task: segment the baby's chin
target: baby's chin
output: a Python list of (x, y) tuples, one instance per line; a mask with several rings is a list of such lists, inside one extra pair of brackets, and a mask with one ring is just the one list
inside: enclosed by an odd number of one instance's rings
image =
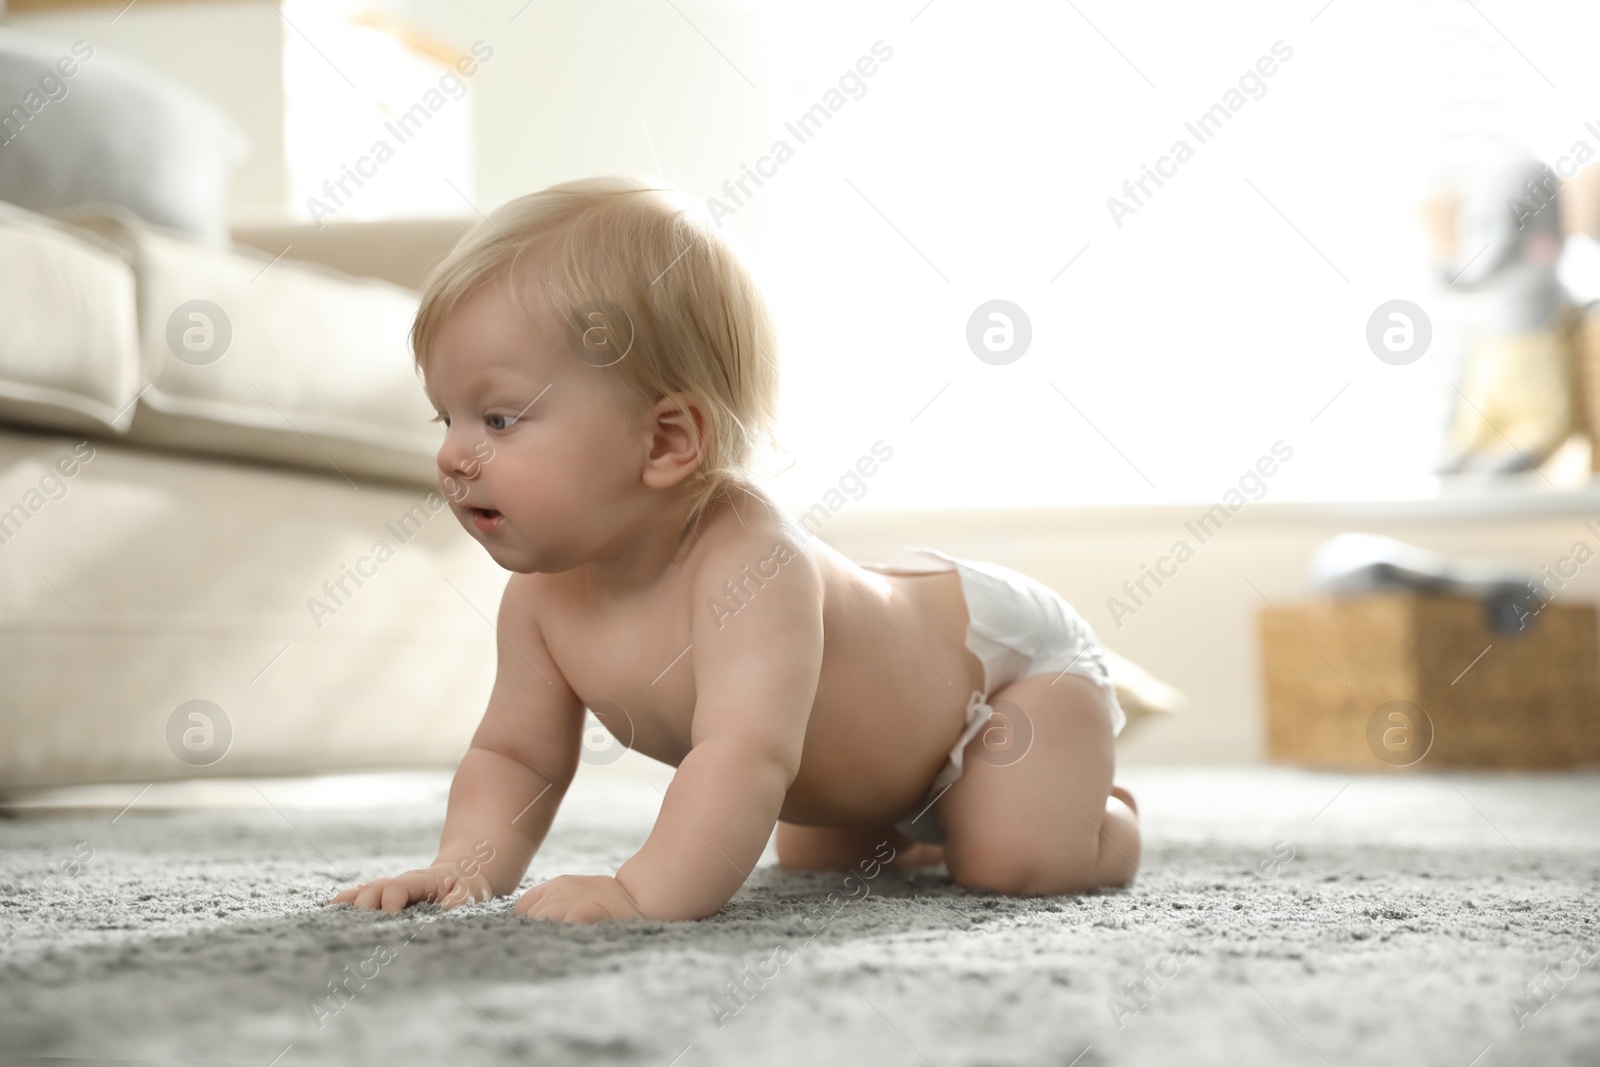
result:
[(542, 569), (536, 554), (521, 546), (502, 543), (497, 543), (492, 539), (479, 536), (478, 540), (493, 561), (505, 570), (520, 573), (534, 573)]
[(506, 570), (522, 574), (543, 573), (553, 573), (570, 569), (572, 565), (551, 559), (548, 554), (534, 551), (525, 545), (497, 542), (492, 538), (478, 537), (480, 543), (496, 564)]

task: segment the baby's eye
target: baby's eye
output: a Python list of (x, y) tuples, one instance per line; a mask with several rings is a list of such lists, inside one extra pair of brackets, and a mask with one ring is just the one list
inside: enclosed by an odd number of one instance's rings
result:
[(448, 417), (441, 414), (436, 414), (429, 422), (442, 423), (447, 429), (450, 423)]
[(518, 416), (502, 414), (491, 414), (485, 416), (485, 422), (492, 429), (499, 431), (507, 429), (517, 421)]

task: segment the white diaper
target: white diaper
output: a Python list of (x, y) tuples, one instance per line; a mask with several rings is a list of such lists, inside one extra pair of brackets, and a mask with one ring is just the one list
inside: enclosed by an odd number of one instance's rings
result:
[(927, 547), (913, 546), (903, 550), (880, 569), (916, 573), (957, 570), (970, 619), (964, 644), (983, 664), (984, 690), (971, 693), (966, 710), (966, 725), (928, 791), (921, 808), (895, 825), (913, 839), (939, 844), (945, 837), (931, 810), (933, 801), (961, 777), (965, 746), (983, 729), (994, 709), (986, 702), (995, 692), (1017, 680), (1039, 674), (1073, 673), (1093, 680), (1106, 691), (1113, 716), (1113, 734), (1119, 734), (1127, 719), (1117, 700), (1101, 646), (1088, 623), (1065, 600), (1048, 587), (1022, 573), (992, 563), (959, 559)]

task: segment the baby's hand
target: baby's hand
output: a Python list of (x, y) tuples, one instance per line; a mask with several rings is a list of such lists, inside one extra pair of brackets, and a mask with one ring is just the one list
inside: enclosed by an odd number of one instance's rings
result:
[(409, 871), (395, 877), (379, 879), (344, 889), (325, 903), (329, 905), (348, 902), (359, 908), (381, 909), (386, 912), (399, 912), (412, 903), (437, 902), (447, 909), (466, 903), (489, 899), (494, 895), (483, 874), (468, 876), (454, 864), (438, 864), (431, 867)]
[(613, 919), (642, 918), (642, 914), (631, 896), (616, 878), (609, 876), (577, 876), (563, 875), (536, 885), (521, 896), (513, 908), (513, 913), (529, 918), (575, 923), (592, 923)]

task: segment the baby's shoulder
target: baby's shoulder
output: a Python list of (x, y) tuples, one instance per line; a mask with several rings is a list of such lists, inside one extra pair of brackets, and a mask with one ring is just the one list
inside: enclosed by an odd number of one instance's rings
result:
[(539, 634), (541, 608), (546, 608), (552, 600), (552, 576), (535, 572), (512, 572), (502, 592), (497, 628), (502, 634)]
[(784, 512), (758, 493), (733, 494), (705, 513), (684, 567), (686, 584), (681, 587), (691, 621), (697, 670), (752, 671), (750, 656), (768, 664), (795, 663), (809, 656), (821, 656), (822, 624), (828, 599), (826, 574), (809, 542)]

